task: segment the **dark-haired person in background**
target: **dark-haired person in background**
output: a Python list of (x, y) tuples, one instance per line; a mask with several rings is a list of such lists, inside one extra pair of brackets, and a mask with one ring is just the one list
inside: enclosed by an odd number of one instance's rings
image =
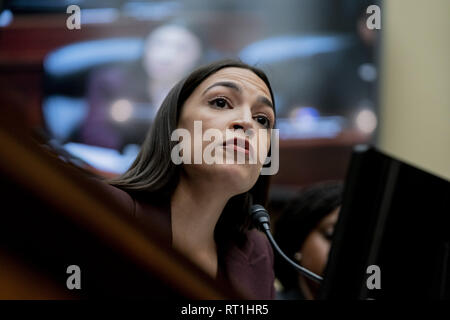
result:
[[(259, 161), (255, 164), (208, 164), (204, 161), (200, 164), (174, 164), (170, 153), (179, 142), (170, 140), (175, 129), (187, 129), (194, 137), (194, 121), (202, 121), (202, 130), (217, 129), (224, 133), (230, 129), (234, 138), (226, 142), (214, 141), (226, 154), (230, 153), (234, 156), (239, 152), (244, 152), (235, 144), (236, 139), (246, 140), (249, 144), (248, 152), (260, 152), (247, 135), (250, 130), (255, 133), (260, 130), (267, 135), (267, 149), (270, 153), (270, 132), (275, 123), (275, 113), (272, 90), (266, 75), (260, 70), (243, 63), (231, 60), (224, 60), (199, 68), (173, 87), (160, 107), (155, 120), (134, 163), (124, 174), (110, 181), (107, 186), (112, 196), (123, 201), (135, 217), (151, 216), (163, 222), (171, 245), (182, 252), (214, 279), (222, 279), (251, 298), (262, 299), (271, 299), (275, 298), (273, 259), (273, 253), (270, 244), (263, 234), (254, 229), (250, 230), (249, 207), (252, 202), (265, 205), (267, 201), (269, 183), (268, 176), (260, 175), (263, 164)], [(192, 157), (195, 149), (203, 152), (211, 142), (202, 141), (198, 146), (192, 141)]]
[[(274, 238), (288, 257), (315, 273), (321, 275), (327, 263), (334, 227), (337, 221), (341, 203), (342, 184), (337, 182), (317, 184), (304, 189), (301, 194), (292, 200), (283, 211), (276, 222), (274, 230)], [(275, 274), (283, 287), (276, 298), (289, 300), (300, 299), (315, 300), (319, 285), (300, 274), (278, 255), (275, 260)]]

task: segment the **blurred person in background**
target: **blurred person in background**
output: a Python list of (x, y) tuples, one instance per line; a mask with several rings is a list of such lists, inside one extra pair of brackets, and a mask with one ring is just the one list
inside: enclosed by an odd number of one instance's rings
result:
[(87, 94), (89, 109), (88, 115), (81, 128), (81, 141), (87, 144), (116, 149), (121, 149), (128, 144), (140, 144), (144, 138), (145, 134), (164, 98), (175, 84), (197, 66), (201, 60), (203, 51), (201, 39), (192, 31), (182, 24), (169, 23), (158, 27), (149, 34), (144, 42), (142, 59), (135, 66), (108, 66), (95, 71), (91, 74), (88, 85)]
[[(342, 184), (338, 182), (316, 184), (305, 189), (287, 205), (275, 223), (274, 237), (278, 244), (289, 258), (318, 275), (322, 275), (327, 262), (335, 225), (337, 221), (341, 203)], [(319, 285), (302, 275), (284, 260), (280, 256), (275, 256), (275, 275), (282, 287), (277, 291), (277, 299), (286, 300), (312, 300), (316, 298), (319, 289)]]

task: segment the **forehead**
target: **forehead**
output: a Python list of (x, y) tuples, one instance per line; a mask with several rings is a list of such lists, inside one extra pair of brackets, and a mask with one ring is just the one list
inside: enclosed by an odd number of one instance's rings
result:
[(234, 82), (240, 86), (245, 90), (249, 90), (260, 95), (263, 95), (271, 101), (271, 97), (270, 92), (267, 86), (263, 80), (252, 71), (247, 69), (235, 67), (229, 67), (221, 69), (207, 78), (200, 84), (199, 89), (203, 91), (205, 89), (217, 82), (224, 81), (229, 81)]
[(194, 41), (191, 33), (187, 30), (177, 26), (164, 26), (157, 29), (151, 33), (148, 37), (147, 45), (156, 43), (176, 41), (181, 42), (187, 42)]

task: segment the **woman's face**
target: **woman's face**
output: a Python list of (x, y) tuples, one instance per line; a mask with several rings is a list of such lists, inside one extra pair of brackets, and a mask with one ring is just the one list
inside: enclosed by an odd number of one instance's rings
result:
[[(213, 183), (217, 183), (233, 196), (247, 191), (256, 183), (262, 167), (262, 159), (257, 159), (256, 163), (249, 163), (250, 156), (256, 159), (259, 145), (269, 151), (270, 143), (270, 130), (273, 126), (275, 119), (270, 92), (264, 81), (251, 71), (247, 69), (234, 67), (229, 67), (220, 70), (206, 78), (193, 92), (186, 101), (181, 111), (178, 127), (186, 129), (190, 132), (192, 139), (192, 159), (195, 152), (200, 152), (203, 156), (206, 146), (213, 144), (215, 152), (223, 152), (224, 163), (207, 164), (202, 158), (202, 164), (184, 164), (184, 170), (188, 177), (195, 178), (202, 177)], [(198, 144), (194, 144), (194, 121), (201, 121), (203, 133), (209, 129), (218, 129), (222, 134), (223, 140), (213, 139)], [(245, 163), (237, 164), (238, 157), (245, 158)], [(232, 163), (226, 163), (225, 158), (233, 159)]]
[[(331, 245), (331, 239), (334, 232), (334, 228), (338, 218), (340, 207), (338, 207), (320, 221), (318, 225), (306, 238), (300, 251), (301, 255), (301, 259), (300, 261), (301, 265), (319, 275), (322, 275), (325, 267), (326, 266)], [(313, 282), (309, 282), (313, 294), (317, 288)], [(302, 277), (300, 281), (304, 280)]]
[(153, 32), (148, 38), (146, 42), (144, 56), (144, 67), (149, 77), (153, 80), (159, 82), (163, 82), (172, 84), (178, 81), (188, 72), (194, 67), (201, 54), (201, 47), (200, 42), (196, 36), (186, 29), (178, 26), (169, 25), (160, 27)]

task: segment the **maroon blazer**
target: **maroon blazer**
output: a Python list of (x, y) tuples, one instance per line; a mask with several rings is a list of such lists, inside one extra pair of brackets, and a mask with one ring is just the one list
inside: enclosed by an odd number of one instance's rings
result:
[[(224, 253), (218, 257), (218, 270), (217, 279), (224, 280), (236, 289), (252, 299), (275, 299), (274, 276), (274, 272), (273, 265), (274, 261), (273, 252), (270, 244), (265, 235), (255, 229), (247, 231), (247, 240), (243, 246), (233, 245)], [(152, 221), (163, 228), (164, 234), (168, 235), (168, 241), (172, 242), (170, 205), (156, 205), (135, 197), (124, 191), (113, 186), (107, 185), (106, 189), (113, 197), (124, 205), (130, 213), (138, 219), (144, 220), (150, 216)]]

